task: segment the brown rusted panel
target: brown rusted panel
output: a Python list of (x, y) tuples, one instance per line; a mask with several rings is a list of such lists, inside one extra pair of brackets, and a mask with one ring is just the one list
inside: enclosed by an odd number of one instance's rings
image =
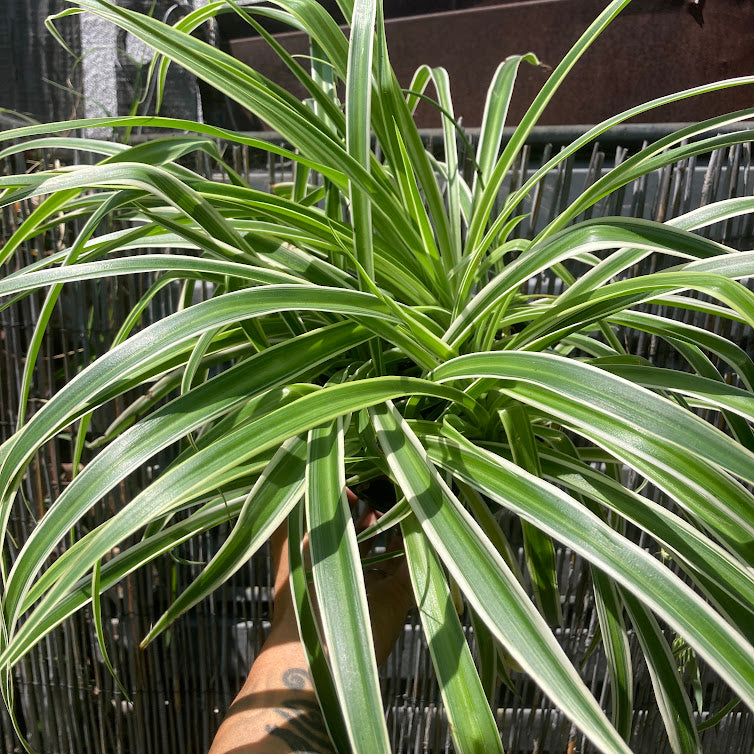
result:
[[(754, 2), (750, 0), (715, 0), (706, 4), (702, 28), (682, 4), (667, 0), (639, 0), (620, 15), (578, 63), (545, 112), (541, 124), (592, 124), (631, 106), (674, 91), (723, 78), (754, 73)], [(424, 63), (449, 69), (456, 115), (467, 127), (480, 125), (486, 89), (499, 62), (509, 55), (533, 51), (546, 66), (554, 66), (605, 6), (604, 0), (528, 0), (429, 15), (387, 20), (386, 26), (391, 59), (402, 85), (408, 85), (415, 68)], [(642, 122), (681, 122), (754, 105), (754, 87), (746, 86), (667, 106), (640, 117)], [(251, 38), (232, 41), (232, 53), (278, 83), (304, 93), (261, 39)], [(522, 67), (508, 122), (516, 124), (548, 75), (548, 68)], [(307, 43), (302, 33), (285, 33), (277, 37), (290, 52), (307, 54)], [(425, 106), (419, 114), (420, 126), (439, 126), (439, 115)]]

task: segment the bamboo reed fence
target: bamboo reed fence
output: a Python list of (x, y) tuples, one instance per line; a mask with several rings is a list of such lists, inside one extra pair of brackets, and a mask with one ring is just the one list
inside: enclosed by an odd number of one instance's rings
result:
[[(216, 593), (178, 620), (163, 637), (142, 652), (138, 643), (175, 593), (197, 576), (227, 534), (225, 527), (186, 543), (104, 594), (102, 604), (107, 644), (119, 677), (131, 696), (126, 700), (104, 666), (89, 612), (80, 612), (43, 640), (14, 670), (17, 713), (31, 745), (42, 754), (203, 754), (264, 639), (269, 623), (271, 591), (269, 553), (261, 552)], [(107, 348), (120, 321), (153, 281), (146, 275), (67, 285), (57, 307), (54, 323), (44, 341), (29, 403), (31, 413), (60, 385)], [(594, 215), (628, 215), (664, 220), (711, 201), (754, 193), (752, 144), (744, 144), (703, 159), (691, 159), (668, 167), (629, 186), (593, 208)], [(395, 752), (410, 754), (453, 751), (429, 656), (413, 614), (382, 672), (384, 698)], [(514, 673), (517, 694), (501, 686), (495, 706), (506, 752), (513, 754), (593, 752), (593, 748), (527, 679)], [(564, 596), (564, 621), (556, 636), (602, 705), (609, 703), (602, 649), (594, 643), (598, 623), (586, 564), (569, 550), (559, 549), (558, 564)], [(592, 183), (641, 143), (642, 129), (627, 129), (621, 135), (625, 143), (604, 142), (585, 154), (575, 155), (550, 174), (526, 207), (525, 233), (532, 234), (566, 205), (573, 189)], [(30, 296), (0, 314), (0, 441), (13, 433), (25, 352), (44, 296)], [(63, 434), (40, 453), (22, 487), (23, 504), (15, 506), (10, 526), (15, 545), (22, 543), (40, 515), (70, 479), (71, 440)], [(638, 752), (670, 752), (644, 665), (636, 664), (636, 709), (631, 747)], [(754, 716), (740, 705), (701, 734), (704, 752), (748, 754), (754, 742)], [(511, 173), (501, 200), (567, 140), (569, 132), (550, 128), (536, 134)], [(265, 186), (286, 178), (290, 167), (276, 157), (265, 164), (258, 155), (238, 147), (228, 147), (226, 157), (252, 184)], [(164, 455), (131, 476), (91, 512), (84, 525), (93, 528), (161, 470), (170, 456)], [(701, 720), (710, 719), (730, 701), (730, 692), (700, 663)], [(754, 217), (720, 222), (705, 233), (738, 248), (754, 248)], [(1, 275), (66, 246), (63, 229), (52, 229), (42, 243), (24, 247)], [(704, 319), (694, 323), (733, 338), (744, 348), (754, 348), (753, 333), (738, 324)], [(47, 153), (21, 153), (0, 169), (22, 172), (35, 162), (49, 165), (72, 156)], [(144, 326), (175, 309), (178, 290), (167, 286), (144, 314)], [(654, 337), (640, 336), (631, 347), (668, 367), (671, 355)], [(32, 208), (24, 203), (2, 210), (0, 238), (7, 238)], [(0, 710), (0, 747), (8, 754), (22, 752), (5, 709)], [(113, 403), (111, 414), (95, 413), (92, 428), (100, 434), (126, 405), (126, 399)], [(553, 292), (556, 281), (545, 276), (532, 282), (532, 291)], [(218, 168), (202, 158), (194, 167), (217, 176)], [(438, 149), (439, 137), (427, 133), (427, 146)]]

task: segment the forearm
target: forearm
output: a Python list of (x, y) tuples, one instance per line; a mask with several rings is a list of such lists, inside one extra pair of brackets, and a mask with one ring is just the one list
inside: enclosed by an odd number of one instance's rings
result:
[(308, 671), (304, 650), (295, 631), (291, 633), (291, 623), (280, 622), (274, 626), (262, 650), (256, 659), (244, 685), (231, 706), (210, 750), (210, 754), (330, 754), (332, 750)]
[[(231, 706), (208, 754), (332, 754), (332, 748), (307, 668), (305, 651), (299, 639), (297, 623), (288, 580), (287, 530), (282, 526), (271, 538), (273, 559), (275, 563), (274, 614), (271, 632), (254, 664), (244, 685)], [(379, 665), (387, 658), (403, 625), (412, 597), (406, 562), (394, 560), (367, 570), (365, 581), (371, 616), (376, 660)]]

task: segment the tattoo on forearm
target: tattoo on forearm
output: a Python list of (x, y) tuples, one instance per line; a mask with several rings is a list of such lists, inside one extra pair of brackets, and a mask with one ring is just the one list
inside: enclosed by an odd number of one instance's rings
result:
[(300, 690), (313, 687), (313, 683), (309, 672), (301, 668), (297, 668), (293, 667), (285, 671), (282, 677), (283, 684), (286, 688)]
[[(275, 708), (275, 712), (285, 721), (278, 725), (266, 725), (265, 729), (269, 735), (282, 740), (290, 749), (293, 754), (332, 754), (332, 749), (318, 703), (293, 697), (284, 701), (282, 706)], [(311, 676), (306, 670), (299, 668), (290, 668), (283, 673), (282, 681), (286, 688), (297, 691), (305, 690), (312, 686)]]

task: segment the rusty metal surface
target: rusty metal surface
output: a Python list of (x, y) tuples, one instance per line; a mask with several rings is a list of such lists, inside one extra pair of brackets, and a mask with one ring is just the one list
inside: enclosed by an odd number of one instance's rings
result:
[[(754, 2), (750, 0), (717, 0), (704, 9), (704, 27), (700, 27), (682, 3), (669, 0), (661, 4), (656, 0), (639, 0), (617, 19), (577, 64), (545, 112), (541, 124), (572, 124), (595, 123), (630, 106), (674, 91), (723, 78), (754, 73)], [(407, 86), (415, 69), (422, 64), (447, 67), (454, 93), (455, 114), (469, 127), (480, 125), (487, 86), (499, 62), (511, 54), (533, 51), (545, 65), (539, 68), (528, 66), (522, 68), (510, 112), (510, 123), (516, 123), (548, 75), (548, 66), (554, 66), (605, 6), (604, 0), (529, 0), (428, 15), (389, 19), (386, 24), (391, 59), (401, 83)], [(754, 87), (746, 86), (663, 107), (640, 118), (645, 122), (690, 121), (754, 105)], [(232, 53), (275, 81), (300, 92), (289, 73), (260, 38), (232, 40)], [(290, 52), (307, 54), (307, 43), (302, 33), (284, 33), (277, 37)], [(418, 113), (420, 125), (427, 127), (439, 126), (439, 116), (427, 107)]]

